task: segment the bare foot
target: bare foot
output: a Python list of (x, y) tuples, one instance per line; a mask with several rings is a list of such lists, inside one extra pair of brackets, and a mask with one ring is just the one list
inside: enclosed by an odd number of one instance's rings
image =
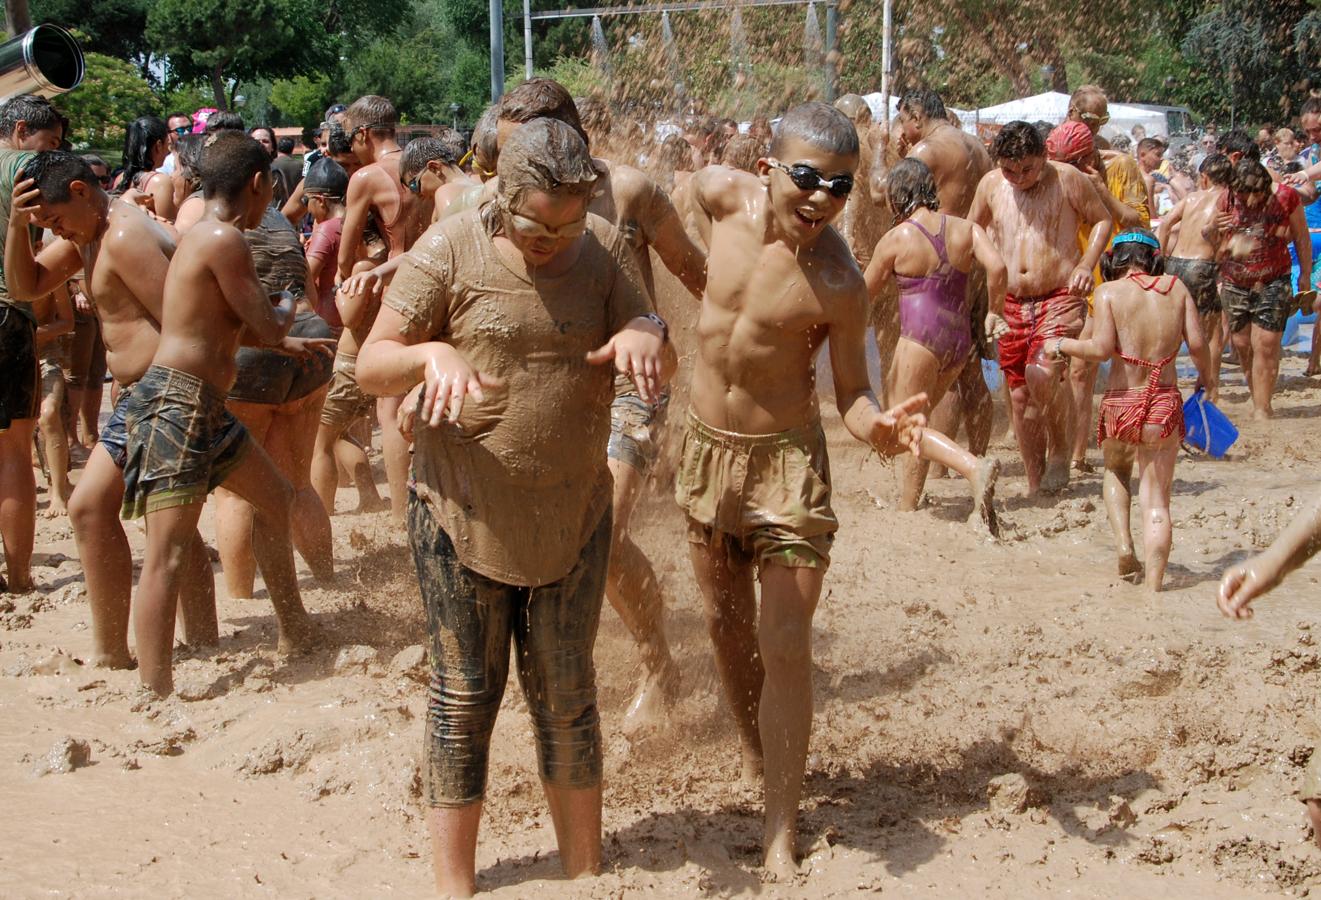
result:
[(121, 651), (106, 653), (94, 653), (90, 659), (90, 665), (94, 668), (129, 670), (136, 668), (137, 662), (126, 648)]
[(1118, 559), (1118, 575), (1124, 580), (1136, 585), (1142, 582), (1144, 574), (1142, 565), (1131, 552), (1120, 555)]
[(740, 783), (744, 788), (755, 789), (760, 789), (763, 783), (764, 771), (764, 764), (762, 755), (758, 751), (744, 748), (742, 754), (742, 760), (740, 778)]
[(1273, 416), (1273, 410), (1269, 408), (1263, 409), (1258, 408), (1253, 410), (1252, 417), (1253, 420), (1259, 422), (1269, 421)]
[(58, 493), (52, 492), (47, 508), (43, 511), (43, 516), (48, 519), (53, 519), (67, 515), (67, 502), (65, 498), (60, 497)]
[(778, 837), (767, 845), (763, 863), (764, 867), (774, 880), (781, 883), (790, 882), (799, 869), (796, 861), (792, 837), (788, 835)]
[(1303, 373), (1305, 377), (1313, 377), (1321, 373), (1321, 366), (1314, 366), (1309, 364)]
[(1084, 458), (1071, 460), (1071, 466), (1072, 470), (1080, 473), (1087, 474), (1093, 473), (1096, 469)]
[(1039, 489), (1042, 493), (1051, 494), (1058, 493), (1064, 490), (1068, 485), (1070, 476), (1070, 468), (1069, 463), (1066, 459), (1060, 458), (1047, 461), (1045, 472), (1042, 478)]
[(324, 645), (324, 637), (320, 628), (313, 624), (310, 618), (305, 617), (298, 624), (291, 624), (288, 628), (281, 627), (277, 644), (277, 652), (281, 655), (300, 655), (314, 650)]
[(672, 663), (659, 673), (647, 675), (634, 699), (629, 705), (624, 717), (623, 728), (626, 734), (640, 732), (666, 725), (677, 694), (679, 679), (677, 669)]
[(30, 573), (19, 579), (11, 574), (7, 580), (3, 577), (0, 577), (0, 593), (25, 594), (34, 590), (34, 585)]
[(367, 513), (379, 511), (388, 508), (390, 504), (388, 500), (379, 496), (373, 497), (360, 497), (358, 506), (351, 512), (356, 513)]
[(972, 482), (974, 505), (973, 512), (968, 520), (979, 530), (984, 529), (993, 536), (998, 536), (998, 520), (995, 514), (993, 503), (995, 486), (1001, 469), (1001, 461), (996, 458), (983, 458), (979, 463)]

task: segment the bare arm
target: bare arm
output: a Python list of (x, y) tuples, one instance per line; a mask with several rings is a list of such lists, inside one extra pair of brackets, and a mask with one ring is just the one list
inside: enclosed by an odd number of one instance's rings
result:
[(895, 456), (907, 450), (918, 453), (925, 418), (917, 412), (926, 406), (926, 393), (910, 397), (888, 412), (882, 412), (869, 381), (865, 352), (868, 300), (863, 285), (851, 291), (843, 290), (836, 301), (840, 307), (840, 313), (829, 326), (829, 350), (838, 409), (849, 432), (856, 438), (872, 447), (881, 456)]
[(992, 218), (989, 202), (990, 184), (995, 174), (994, 170), (981, 179), (976, 190), (969, 214), (968, 219), (983, 229), (990, 229)]
[(346, 200), (346, 211), (342, 228), (337, 260), (340, 280), (346, 279), (351, 275), (362, 240), (363, 231), (367, 223), (370, 206), (372, 187), (370, 181), (371, 172), (358, 171), (350, 179)]
[(304, 201), (304, 180), (300, 179), (281, 209), (281, 213), (295, 228), (307, 212), (307, 207)]
[(41, 218), (40, 194), (30, 179), (23, 179), (14, 185), (3, 261), (6, 284), (12, 299), (30, 302), (51, 293), (83, 268), (80, 251), (72, 242), (59, 238), (36, 255), (33, 251), (29, 224)]
[(732, 211), (741, 200), (743, 193), (741, 189), (746, 179), (756, 177), (724, 166), (714, 165), (703, 168), (691, 176), (694, 220), (698, 228), (699, 236), (709, 249), (711, 242), (711, 232), (713, 223)]
[(1052, 347), (1052, 342), (1047, 341), (1046, 346), (1047, 351), (1095, 362), (1100, 362), (1113, 358), (1117, 343), (1117, 334), (1110, 303), (1108, 290), (1101, 289), (1094, 294), (1094, 323), (1092, 337), (1087, 341), (1065, 338), (1058, 338)]
[(280, 343), (294, 322), (295, 304), (293, 296), (286, 291), (281, 296), (278, 305), (274, 305), (258, 279), (249, 248), (241, 233), (236, 229), (227, 226), (213, 230), (201, 248), (206, 254), (207, 264), (227, 303), (248, 330), (263, 344), (272, 345)]
[(62, 336), (71, 333), (74, 328), (74, 322), (71, 297), (65, 284), (61, 283), (51, 293), (50, 318), (37, 327), (35, 337), (36, 346), (42, 347)]
[(1301, 566), (1321, 550), (1321, 499), (1295, 517), (1268, 549), (1242, 564), (1230, 568), (1223, 576), (1217, 597), (1219, 608), (1226, 617), (1243, 619), (1252, 618), (1251, 602), (1276, 587), (1284, 577)]
[(1299, 291), (1314, 289), (1311, 276), (1312, 270), (1312, 251), (1311, 238), (1307, 225), (1303, 206), (1301, 202), (1292, 212), (1290, 216), (1290, 224), (1291, 238), (1300, 264)]
[(1003, 315), (1004, 305), (1008, 282), (1007, 267), (998, 249), (994, 246), (983, 228), (974, 224), (972, 228), (974, 258), (985, 268), (987, 280), (988, 310), (997, 315)]
[(1202, 330), (1201, 319), (1192, 296), (1181, 283), (1176, 280), (1175, 289), (1183, 294), (1184, 312), (1183, 335), (1188, 347), (1190, 355), (1198, 371), (1198, 385), (1205, 384), (1206, 374), (1211, 371), (1211, 360), (1206, 338)]
[(706, 256), (689, 237), (672, 203), (665, 197), (663, 207), (664, 211), (655, 228), (652, 246), (668, 270), (678, 278), (693, 296), (700, 300), (704, 292), (706, 281)]
[(895, 254), (892, 241), (888, 239), (897, 231), (893, 229), (878, 241), (864, 274), (864, 279), (869, 297), (875, 298), (884, 286), (894, 277)]
[(1187, 200), (1180, 200), (1162, 219), (1157, 231), (1157, 238), (1161, 246), (1162, 253), (1168, 256), (1173, 249), (1171, 238), (1175, 225), (1181, 222), (1186, 208)]

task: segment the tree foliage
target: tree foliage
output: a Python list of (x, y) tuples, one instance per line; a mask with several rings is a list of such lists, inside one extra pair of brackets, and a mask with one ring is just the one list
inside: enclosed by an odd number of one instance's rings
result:
[(161, 113), (160, 101), (134, 65), (96, 52), (87, 52), (85, 56), (86, 70), (83, 83), (79, 88), (59, 98), (59, 107), (70, 119), (71, 141), (76, 145), (112, 149), (123, 144), (124, 124), (140, 116)]
[(34, 22), (55, 24), (72, 31), (76, 30), (83, 49), (137, 64), (143, 78), (151, 79), (148, 58), (152, 48), (146, 37), (146, 22), (151, 0), (97, 0), (89, 3), (85, 0), (31, 0), (31, 11)]
[(321, 5), (313, 0), (156, 0), (147, 17), (147, 39), (168, 57), (170, 75), (181, 80), (200, 80), (210, 82), (217, 108), (229, 109), (238, 84), (261, 76), (278, 77), (311, 74), (332, 65), (336, 59), (336, 43), (321, 24)]

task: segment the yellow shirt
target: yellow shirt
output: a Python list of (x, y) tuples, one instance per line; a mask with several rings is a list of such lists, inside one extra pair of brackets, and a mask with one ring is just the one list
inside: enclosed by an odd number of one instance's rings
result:
[[(1150, 228), (1150, 216), (1147, 193), (1140, 167), (1134, 158), (1126, 154), (1116, 154), (1105, 160), (1106, 185), (1111, 195), (1124, 204), (1138, 211), (1142, 228)], [(1090, 227), (1082, 227), (1079, 232), (1078, 239), (1080, 250), (1085, 253), (1090, 235)], [(1110, 241), (1121, 232), (1117, 222), (1111, 230)], [(1102, 282), (1099, 265), (1093, 273), (1097, 283)], [(1092, 309), (1092, 296), (1088, 295), (1089, 315)]]

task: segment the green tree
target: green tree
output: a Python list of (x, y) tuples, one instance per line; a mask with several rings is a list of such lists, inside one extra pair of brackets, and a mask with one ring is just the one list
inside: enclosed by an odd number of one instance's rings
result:
[(281, 122), (285, 124), (295, 124), (305, 128), (315, 128), (320, 122), (325, 110), (333, 102), (334, 92), (329, 77), (322, 73), (311, 77), (300, 75), (292, 79), (278, 80), (272, 83), (269, 97), (271, 105), (278, 111)]
[(229, 110), (239, 83), (259, 77), (285, 77), (314, 73), (336, 63), (337, 42), (322, 26), (322, 7), (314, 0), (158, 0), (148, 14), (147, 39), (168, 57), (170, 76), (186, 81), (206, 80), (211, 86), (216, 107)]
[(154, 79), (149, 66), (150, 47), (145, 35), (147, 15), (151, 0), (100, 0), (90, 3), (85, 0), (32, 0), (31, 9), (34, 21), (52, 23), (70, 30), (77, 30), (80, 44), (85, 51), (93, 51), (123, 60), (135, 62), (142, 76), (150, 81)]
[(70, 118), (71, 141), (77, 146), (104, 148), (116, 148), (122, 145), (125, 124), (142, 115), (159, 114), (161, 110), (158, 97), (132, 64), (95, 52), (87, 52), (85, 56), (86, 70), (83, 82), (78, 88), (58, 99), (59, 109)]

